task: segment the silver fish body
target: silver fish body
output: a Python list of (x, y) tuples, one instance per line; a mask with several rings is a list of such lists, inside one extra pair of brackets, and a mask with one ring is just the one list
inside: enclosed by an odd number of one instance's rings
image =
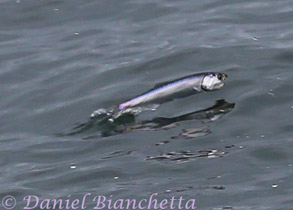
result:
[(208, 91), (212, 90), (219, 89), (224, 85), (223, 81), (228, 75), (221, 73), (200, 73), (198, 74), (192, 75), (168, 82), (158, 86), (147, 92), (132, 99), (120, 104), (118, 109), (122, 110), (128, 108), (150, 104), (155, 104), (169, 101), (174, 99), (183, 97), (187, 96), (204, 91)]

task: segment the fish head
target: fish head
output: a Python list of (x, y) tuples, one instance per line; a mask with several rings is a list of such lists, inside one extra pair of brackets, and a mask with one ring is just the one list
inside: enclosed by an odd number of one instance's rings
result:
[(224, 73), (209, 73), (203, 78), (201, 86), (203, 90), (208, 91), (210, 91), (220, 89), (224, 86), (224, 81), (228, 76)]

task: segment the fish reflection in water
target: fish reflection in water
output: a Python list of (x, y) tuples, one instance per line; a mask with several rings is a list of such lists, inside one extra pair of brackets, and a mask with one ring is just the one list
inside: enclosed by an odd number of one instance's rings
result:
[[(136, 121), (134, 113), (128, 112), (116, 118), (115, 119), (109, 110), (101, 110), (100, 114), (96, 115), (95, 117), (90, 119), (90, 120), (75, 127), (72, 132), (71, 132), (66, 135), (70, 135), (81, 134), (91, 132), (95, 133), (94, 138), (98, 136), (105, 137), (121, 134), (136, 130), (152, 130), (169, 129), (177, 126), (181, 122), (198, 120), (204, 123), (209, 123), (218, 120), (226, 114), (233, 110), (235, 103), (229, 103), (222, 99), (223, 100), (217, 100), (213, 106), (178, 116), (170, 118), (162, 117), (157, 117), (150, 120)], [(182, 136), (188, 138), (193, 138), (206, 135), (211, 132), (207, 127), (202, 128), (192, 128), (183, 130), (178, 136), (172, 137), (175, 138)]]
[(147, 156), (146, 160), (168, 161), (184, 162), (197, 158), (203, 157), (210, 158), (214, 158), (223, 156), (225, 153), (226, 152), (221, 152), (217, 150), (205, 150), (195, 151), (191, 151), (187, 150), (189, 151), (170, 152), (163, 153), (157, 156)]
[(229, 103), (224, 100), (217, 100), (214, 106), (205, 109), (199, 110), (185, 114), (171, 118), (159, 117), (153, 119), (148, 121), (143, 121), (141, 125), (135, 126), (141, 128), (145, 127), (158, 128), (167, 128), (172, 124), (184, 121), (195, 120), (202, 120), (205, 122), (211, 122), (216, 120), (220, 118), (225, 114), (229, 112), (234, 108), (235, 104), (236, 103)]

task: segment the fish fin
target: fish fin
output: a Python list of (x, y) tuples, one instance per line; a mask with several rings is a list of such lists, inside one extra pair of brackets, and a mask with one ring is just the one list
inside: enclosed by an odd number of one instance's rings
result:
[(198, 92), (200, 92), (200, 89), (198, 87), (194, 87), (192, 88)]

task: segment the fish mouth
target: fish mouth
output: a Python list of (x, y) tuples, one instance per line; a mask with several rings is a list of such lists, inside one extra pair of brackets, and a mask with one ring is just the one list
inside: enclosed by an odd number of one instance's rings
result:
[(223, 81), (223, 79), (221, 82), (215, 85), (214, 86), (211, 90), (210, 88), (209, 91), (217, 90), (222, 88), (225, 84)]
[(228, 76), (228, 75), (224, 73), (223, 72), (223, 77), (224, 75), (223, 80), (224, 80), (229, 77)]
[(222, 81), (224, 81), (227, 77), (228, 79), (228, 75), (224, 73), (219, 73), (218, 75), (218, 79)]
[(219, 89), (223, 87), (224, 85), (224, 83), (220, 83), (218, 87), (217, 88)]

